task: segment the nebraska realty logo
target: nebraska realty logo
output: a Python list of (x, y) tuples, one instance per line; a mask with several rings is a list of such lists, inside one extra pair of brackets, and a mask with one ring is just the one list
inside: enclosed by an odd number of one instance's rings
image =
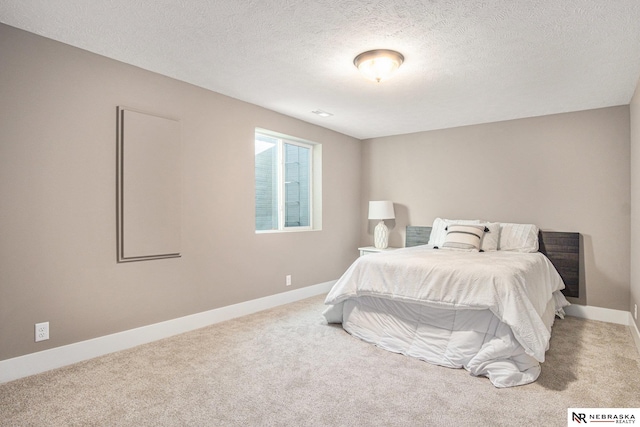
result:
[(591, 423), (630, 424), (636, 424), (636, 422), (640, 416), (640, 408), (569, 408), (567, 413), (568, 419), (568, 426), (582, 425)]

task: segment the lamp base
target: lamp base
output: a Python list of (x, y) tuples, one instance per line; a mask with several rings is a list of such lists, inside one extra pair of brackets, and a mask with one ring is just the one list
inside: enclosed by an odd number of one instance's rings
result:
[(375, 248), (380, 249), (386, 249), (388, 246), (388, 233), (389, 235), (388, 229), (383, 220), (381, 220), (377, 225), (374, 230), (374, 244)]

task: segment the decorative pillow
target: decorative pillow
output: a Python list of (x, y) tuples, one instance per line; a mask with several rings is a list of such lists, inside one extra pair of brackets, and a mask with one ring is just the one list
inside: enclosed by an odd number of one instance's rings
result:
[(482, 222), (479, 220), (454, 220), (444, 219), (437, 217), (432, 224), (432, 228), (428, 243), (430, 245), (434, 246), (441, 247), (445, 240), (446, 234), (446, 227), (450, 224), (479, 224)]
[(447, 232), (442, 248), (458, 249), (467, 250), (478, 251), (480, 248), (481, 241), (486, 230), (489, 230), (483, 225), (474, 225), (452, 224), (447, 226), (446, 230)]
[(485, 232), (483, 235), (480, 247), (480, 250), (485, 252), (496, 251), (498, 250), (498, 247), (500, 235), (500, 223), (484, 223), (485, 228)]
[(539, 231), (538, 226), (531, 224), (500, 223), (500, 236), (498, 250), (504, 251), (525, 252), (537, 252), (539, 249), (539, 244), (538, 237)]

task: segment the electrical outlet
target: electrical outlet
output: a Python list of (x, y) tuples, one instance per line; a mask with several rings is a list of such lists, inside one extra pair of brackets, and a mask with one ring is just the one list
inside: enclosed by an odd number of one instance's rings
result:
[(291, 275), (286, 275), (286, 286), (291, 286), (292, 284), (292, 279)]
[(35, 324), (35, 342), (43, 341), (49, 339), (49, 322), (42, 322), (44, 323), (39, 323)]

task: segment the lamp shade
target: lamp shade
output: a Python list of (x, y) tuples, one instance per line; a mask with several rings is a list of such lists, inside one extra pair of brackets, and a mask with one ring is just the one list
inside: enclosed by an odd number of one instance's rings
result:
[(375, 219), (379, 220), (390, 219), (395, 219), (395, 215), (394, 211), (393, 202), (389, 201), (369, 201), (369, 212), (368, 219)]

